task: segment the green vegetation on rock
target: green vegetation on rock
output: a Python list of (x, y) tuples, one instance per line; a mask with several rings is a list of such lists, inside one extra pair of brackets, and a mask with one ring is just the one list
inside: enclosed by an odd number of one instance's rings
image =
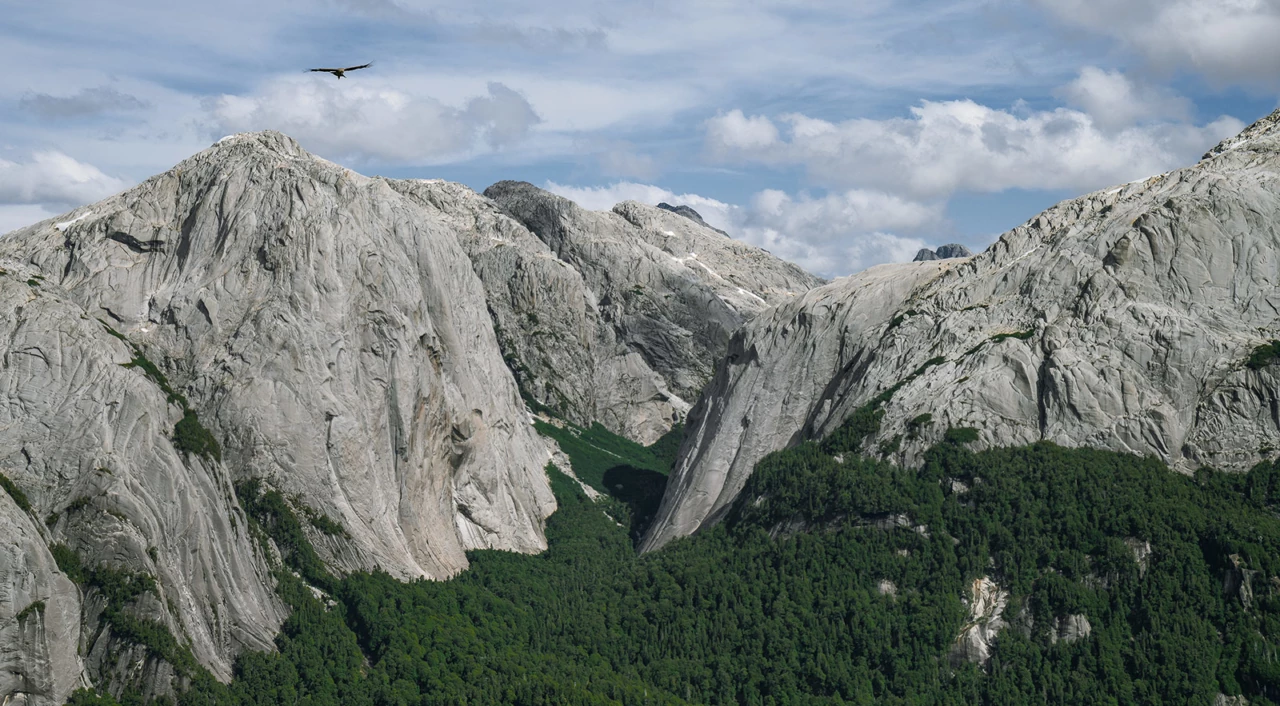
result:
[(1268, 343), (1263, 344), (1254, 349), (1246, 362), (1246, 366), (1254, 370), (1258, 370), (1264, 367), (1271, 365), (1280, 360), (1280, 340), (1274, 340)]
[(555, 424), (535, 419), (535, 428), (543, 435), (553, 439), (570, 458), (574, 474), (580, 480), (606, 496), (603, 500), (604, 509), (612, 517), (628, 527), (633, 541), (638, 541), (656, 514), (667, 480), (667, 475), (683, 438), (684, 425), (677, 425), (652, 445), (647, 447), (612, 433), (599, 424), (584, 428), (565, 422)]
[(163, 372), (151, 361), (145, 355), (142, 350), (125, 336), (104, 322), (100, 321), (108, 333), (122, 341), (132, 349), (134, 358), (128, 363), (122, 364), (126, 368), (136, 368), (140, 370), (166, 394), (168, 403), (180, 406), (183, 410), (183, 417), (175, 426), (173, 437), (174, 447), (180, 451), (221, 462), (221, 450), (218, 441), (208, 429), (201, 424), (197, 412), (191, 409), (185, 396), (173, 389)]
[(104, 604), (101, 615), (102, 626), (110, 628), (112, 637), (125, 643), (145, 647), (150, 656), (168, 662), (178, 675), (188, 678), (211, 679), (206, 670), (198, 663), (188, 647), (180, 643), (165, 624), (158, 620), (138, 617), (130, 609), (143, 594), (150, 594), (158, 600), (159, 592), (155, 579), (149, 575), (101, 564), (95, 567), (85, 566), (79, 554), (64, 544), (54, 544), (49, 549), (60, 570), (82, 587), (86, 594), (99, 598)]
[(1025, 331), (1017, 332), (995, 334), (988, 339), (993, 343), (999, 343), (1007, 339), (1028, 340), (1035, 334), (1035, 329), (1030, 329)]
[(216, 439), (199, 421), (197, 413), (188, 408), (184, 410), (184, 416), (175, 426), (173, 439), (174, 447), (180, 451), (220, 461), (221, 457), (220, 447)]
[(20, 508), (25, 512), (31, 512), (31, 506), (28, 499), (23, 491), (10, 479), (2, 473), (0, 473), (0, 485)]

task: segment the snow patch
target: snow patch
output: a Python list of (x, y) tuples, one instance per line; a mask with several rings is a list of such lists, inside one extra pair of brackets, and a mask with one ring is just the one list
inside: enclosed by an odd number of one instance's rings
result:
[(767, 303), (764, 299), (753, 293), (738, 286), (737, 291), (738, 293), (751, 298), (755, 300), (764, 305), (767, 305)]
[(700, 266), (710, 274), (717, 279), (723, 280), (723, 278), (717, 273), (708, 266), (700, 261), (693, 258), (693, 262)]
[(93, 211), (88, 211), (70, 220), (62, 222), (56, 223), (54, 227), (60, 231), (65, 231), (68, 227), (93, 215)]

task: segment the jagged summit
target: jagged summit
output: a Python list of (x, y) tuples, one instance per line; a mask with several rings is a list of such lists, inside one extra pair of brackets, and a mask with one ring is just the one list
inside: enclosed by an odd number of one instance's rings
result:
[(966, 246), (959, 244), (946, 244), (938, 247), (936, 250), (926, 248), (919, 250), (913, 260), (914, 262), (944, 259), (963, 258), (970, 257), (974, 254)]
[(733, 501), (760, 457), (806, 438), (825, 438), (858, 410), (877, 416), (873, 431), (859, 444), (862, 451), (910, 464), (954, 427), (976, 429), (975, 448), (1046, 441), (1157, 456), (1183, 472), (1205, 465), (1243, 471), (1280, 448), (1280, 427), (1272, 413), (1280, 386), (1274, 367), (1245, 365), (1254, 350), (1280, 333), (1280, 111), (1256, 123), (1191, 167), (1064, 201), (1005, 234), (985, 251), (967, 259), (880, 266), (813, 290), (751, 320), (734, 337), (713, 381), (688, 418), (688, 433), (657, 518), (644, 542), (648, 551), (718, 520)]
[(690, 219), (699, 224), (723, 235), (728, 236), (727, 232), (709, 225), (696, 210), (687, 205), (673, 205), (663, 202), (657, 203), (657, 208), (672, 212)]
[(1228, 152), (1249, 145), (1253, 150), (1274, 152), (1280, 149), (1280, 108), (1245, 128), (1242, 132), (1221, 142), (1202, 156), (1201, 160), (1208, 160)]

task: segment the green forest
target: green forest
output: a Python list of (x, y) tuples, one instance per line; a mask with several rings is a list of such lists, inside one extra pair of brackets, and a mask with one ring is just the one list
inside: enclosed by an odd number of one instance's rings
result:
[[(559, 439), (583, 479), (610, 495), (595, 503), (564, 473), (547, 468), (560, 506), (546, 526), (550, 549), (541, 555), (472, 551), (470, 568), (450, 581), (399, 582), (383, 574), (331, 575), (320, 561), (292, 507), (279, 493), (253, 483), (239, 486), (239, 498), (261, 535), (282, 549), (278, 593), (294, 610), (276, 639), (278, 653), (244, 653), (228, 686), (195, 672), (177, 700), (183, 705), (646, 704), (1211, 704), (1218, 694), (1246, 696), (1249, 704), (1280, 704), (1280, 464), (1263, 463), (1247, 474), (1176, 474), (1155, 459), (1042, 444), (974, 453), (965, 448), (972, 435), (956, 429), (913, 470), (810, 442), (762, 459), (726, 521), (643, 557), (634, 549), (640, 526), (651, 519), (675, 447), (669, 438), (647, 450), (600, 429), (544, 425), (539, 429)], [(968, 615), (964, 599), (973, 580), (987, 576), (1011, 594), (989, 662), (979, 665), (950, 657)], [(1056, 640), (1055, 624), (1067, 615), (1084, 615), (1092, 631), (1076, 641)], [(71, 703), (108, 705), (116, 700), (85, 691)], [(329, 600), (315, 598), (306, 583), (324, 590)]]

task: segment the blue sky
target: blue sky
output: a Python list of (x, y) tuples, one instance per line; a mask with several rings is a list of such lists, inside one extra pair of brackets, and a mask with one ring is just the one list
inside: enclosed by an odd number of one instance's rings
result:
[[(312, 152), (367, 174), (458, 180), (478, 190), (500, 179), (524, 179), (599, 209), (625, 199), (690, 203), (715, 225), (821, 274), (836, 277), (882, 262), (908, 260), (919, 247), (957, 241), (978, 249), (1055, 201), (1192, 163), (1209, 147), (1275, 108), (1280, 90), (1280, 0), (1005, 0), (817, 2), (806, 0), (468, 2), (463, 0), (222, 0), (218, 3), (1, 0), (0, 57), (12, 68), (0, 81), (0, 233), (98, 199), (165, 169), (228, 133), (269, 128), (289, 133)], [(305, 68), (376, 62), (341, 82)]]

